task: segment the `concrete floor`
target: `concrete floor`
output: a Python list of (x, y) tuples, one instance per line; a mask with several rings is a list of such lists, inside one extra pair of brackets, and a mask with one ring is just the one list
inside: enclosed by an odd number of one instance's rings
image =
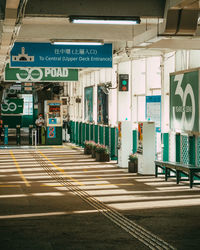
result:
[(134, 222), (155, 234), (171, 245), (178, 249), (200, 249), (200, 187), (196, 186), (191, 190), (187, 182), (176, 185), (174, 179), (165, 182), (163, 178), (155, 178), (151, 176), (137, 176), (117, 167), (114, 162), (102, 163), (96, 162), (88, 156), (83, 155), (82, 151), (69, 145), (62, 147), (38, 147), (36, 151), (42, 161), (35, 160), (32, 149), (16, 149), (12, 148), (0, 150), (0, 250), (32, 249), (36, 250), (91, 249), (149, 249), (148, 247), (107, 218), (92, 206), (70, 191), (58, 181), (52, 178), (41, 165), (45, 162), (61, 176), (100, 201), (118, 211)]

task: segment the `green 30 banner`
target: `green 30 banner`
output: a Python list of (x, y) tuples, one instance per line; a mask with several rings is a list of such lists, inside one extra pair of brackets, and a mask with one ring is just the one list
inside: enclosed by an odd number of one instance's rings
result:
[(197, 70), (187, 72), (182, 72), (172, 73), (170, 76), (170, 128), (175, 131), (184, 131), (199, 132), (199, 75), (199, 71)]
[(74, 81), (78, 81), (78, 69), (58, 68), (10, 68), (8, 63), (5, 69), (5, 81), (10, 81), (31, 82), (57, 82)]
[(1, 110), (2, 114), (22, 114), (23, 112), (23, 99), (8, 99), (3, 101), (5, 102), (1, 104)]

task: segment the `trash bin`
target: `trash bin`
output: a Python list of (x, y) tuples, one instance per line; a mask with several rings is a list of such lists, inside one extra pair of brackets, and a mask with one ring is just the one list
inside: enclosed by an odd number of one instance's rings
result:
[(138, 158), (134, 158), (133, 160), (128, 162), (128, 172), (133, 173), (137, 173), (138, 171)]

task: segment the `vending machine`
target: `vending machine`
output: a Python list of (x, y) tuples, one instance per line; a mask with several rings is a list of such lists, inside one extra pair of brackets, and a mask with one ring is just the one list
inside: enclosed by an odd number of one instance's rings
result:
[(44, 105), (45, 115), (46, 135), (46, 144), (49, 145), (62, 145), (62, 132), (63, 120), (62, 101), (58, 100), (46, 100)]
[(130, 121), (121, 121), (119, 122), (118, 123), (118, 166), (124, 168), (128, 168), (128, 158), (132, 151), (132, 122)]
[(155, 123), (153, 122), (139, 122), (138, 125), (138, 140), (137, 147), (138, 167), (138, 173), (143, 174), (154, 174), (155, 172), (155, 162), (154, 164), (155, 158), (155, 152), (156, 148), (155, 143), (156, 137), (155, 139), (156, 132), (155, 127)]

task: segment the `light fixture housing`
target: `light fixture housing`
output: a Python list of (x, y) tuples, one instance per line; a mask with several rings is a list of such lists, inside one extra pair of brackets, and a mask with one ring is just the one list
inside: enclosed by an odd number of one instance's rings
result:
[(140, 24), (141, 21), (139, 17), (127, 16), (69, 16), (69, 20), (71, 23), (82, 24), (108, 24), (125, 25), (133, 25)]
[(104, 41), (103, 40), (89, 39), (88, 40), (82, 39), (71, 39), (73, 40), (67, 39), (51, 39), (51, 44), (58, 45), (103, 45), (104, 43)]

